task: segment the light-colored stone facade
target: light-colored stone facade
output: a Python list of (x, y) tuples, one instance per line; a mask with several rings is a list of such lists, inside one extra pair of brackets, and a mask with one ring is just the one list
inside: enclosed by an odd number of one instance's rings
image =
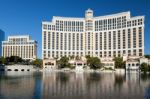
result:
[(85, 55), (95, 56), (100, 58), (107, 57), (112, 57), (116, 56), (116, 57), (125, 55), (130, 56), (134, 55), (135, 56), (143, 56), (144, 54), (144, 16), (141, 16), (131, 17), (129, 11), (110, 15), (94, 17), (93, 15), (93, 11), (89, 8), (85, 13), (85, 18), (80, 18), (60, 17), (54, 16), (52, 20), (52, 22), (47, 21), (43, 21), (42, 24), (42, 58), (51, 58), (65, 56), (72, 56), (70, 55), (79, 56), (87, 56)]
[(56, 63), (56, 59), (44, 59), (43, 62), (43, 69), (46, 70), (52, 70), (57, 69)]
[(33, 60), (37, 58), (37, 41), (32, 40), (30, 37), (31, 36), (25, 35), (18, 35), (16, 36), (8, 36), (8, 41), (2, 41), (2, 53), (3, 57), (18, 56), (22, 58), (22, 59), (29, 60), (27, 59), (32, 60)]

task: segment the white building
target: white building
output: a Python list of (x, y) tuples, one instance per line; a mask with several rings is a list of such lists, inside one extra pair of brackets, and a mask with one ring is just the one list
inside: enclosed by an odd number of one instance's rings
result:
[(44, 59), (43, 62), (43, 69), (46, 70), (53, 70), (57, 68), (56, 63), (56, 59)]
[(126, 62), (126, 70), (133, 71), (139, 71), (140, 66), (139, 59), (128, 59)]
[(37, 43), (34, 39), (33, 41), (30, 36), (26, 35), (18, 35), (16, 36), (8, 36), (8, 40), (6, 41), (2, 41), (2, 53), (3, 57), (18, 56), (22, 58), (23, 59), (28, 60), (26, 59), (33, 60), (37, 58)]
[(69, 62), (71, 65), (71, 66), (75, 67), (75, 70), (78, 71), (83, 71), (84, 67), (88, 65), (87, 64), (86, 61), (80, 60), (69, 60)]
[(142, 64), (143, 63), (147, 63), (149, 66), (149, 59), (144, 57), (131, 56), (127, 58), (126, 63), (126, 70), (134, 70), (139, 71), (141, 63)]
[(60, 17), (54, 16), (52, 20), (52, 22), (47, 21), (43, 21), (42, 24), (42, 58), (51, 58), (65, 56), (72, 56), (70, 55), (79, 56), (86, 56), (84, 55), (96, 56), (100, 58), (105, 57), (112, 57), (116, 56), (116, 57), (125, 55), (129, 56), (133, 55), (138, 56), (143, 56), (144, 54), (144, 16), (139, 16), (131, 17), (130, 12), (124, 12), (110, 15), (100, 16), (97, 17), (93, 16), (93, 11), (89, 8), (85, 13), (85, 17), (83, 18), (79, 18), (73, 17), (75, 18), (67, 17)]
[(115, 63), (113, 59), (114, 58), (101, 58), (101, 61), (104, 67), (104, 68), (111, 69), (115, 69)]

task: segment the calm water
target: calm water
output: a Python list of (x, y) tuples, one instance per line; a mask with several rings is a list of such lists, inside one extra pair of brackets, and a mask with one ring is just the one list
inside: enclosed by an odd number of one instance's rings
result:
[(1, 73), (0, 76), (0, 99), (150, 99), (150, 76), (146, 75), (130, 74), (123, 75), (119, 75), (114, 73), (73, 73), (66, 72), (68, 73), (62, 72), (41, 73), (21, 73), (17, 72), (17, 73), (10, 72), (6, 74)]

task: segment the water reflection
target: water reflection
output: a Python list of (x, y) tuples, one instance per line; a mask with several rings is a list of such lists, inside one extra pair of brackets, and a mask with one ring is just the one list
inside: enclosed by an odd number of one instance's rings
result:
[(78, 99), (129, 99), (150, 99), (150, 75), (140, 75), (135, 73), (131, 74), (125, 74), (105, 73), (98, 73), (94, 72), (92, 73), (87, 73), (79, 72), (77, 73), (73, 72), (51, 72), (47, 73), (26, 73), (21, 75), (17, 73), (12, 73), (1, 74), (0, 77), (0, 99)]

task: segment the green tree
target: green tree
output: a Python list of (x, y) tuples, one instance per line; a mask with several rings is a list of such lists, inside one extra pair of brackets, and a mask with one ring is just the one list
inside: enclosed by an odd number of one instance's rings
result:
[(149, 67), (147, 63), (142, 63), (140, 66), (140, 70), (144, 72), (145, 73), (149, 71)]
[(90, 63), (90, 57), (91, 59), (90, 55), (87, 55), (85, 56), (87, 60), (87, 65), (91, 64)]
[(76, 60), (80, 60), (80, 56), (79, 58), (78, 54), (75, 58)]
[(41, 59), (37, 59), (33, 61), (32, 64), (33, 65), (37, 67), (42, 68), (42, 60)]
[(125, 68), (125, 62), (124, 62), (122, 57), (116, 57), (114, 58), (115, 64), (115, 68)]
[(150, 55), (145, 55), (146, 58), (150, 59)]
[(74, 59), (75, 57), (76, 56), (72, 55), (68, 57), (71, 59)]
[(22, 58), (21, 58), (18, 56), (12, 56), (10, 57), (9, 58), (9, 62), (16, 63), (21, 63), (23, 61)]
[(92, 69), (98, 69), (102, 67), (102, 65), (100, 59), (98, 57), (94, 57), (86, 56), (87, 61), (87, 65)]
[(0, 64), (5, 64), (6, 63), (6, 59), (3, 57), (1, 57), (0, 60)]
[(58, 67), (61, 68), (68, 68), (66, 67), (70, 68), (72, 66), (68, 63), (69, 59), (69, 58), (65, 56), (61, 57), (61, 59), (57, 61)]

